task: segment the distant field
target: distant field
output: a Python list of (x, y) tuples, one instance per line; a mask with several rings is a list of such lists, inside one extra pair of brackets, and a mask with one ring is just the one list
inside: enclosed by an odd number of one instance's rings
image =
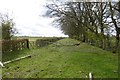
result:
[[(96, 78), (117, 78), (118, 76), (117, 71), (118, 73), (118, 59), (117, 54), (114, 54), (110, 52), (102, 50), (102, 49), (91, 46), (85, 43), (83, 43), (73, 39), (65, 38), (67, 39), (63, 39), (53, 44), (49, 45), (48, 46), (34, 49), (19, 51), (8, 54), (3, 55), (3, 61), (6, 61), (14, 59), (18, 57), (24, 56), (29, 54), (33, 57), (26, 59), (25, 59), (11, 63), (4, 65), (7, 67), (3, 68), (3, 78), (84, 78), (88, 77), (88, 73), (91, 72), (93, 73), (95, 79)], [(76, 46), (73, 45), (78, 43), (80, 43), (80, 45)]]
[(28, 36), (24, 37), (22, 37), (18, 36), (20, 37), (15, 37), (12, 39), (29, 39), (29, 41), (36, 41), (38, 39), (49, 38), (53, 38), (51, 37), (26, 37)]
[(22, 37), (18, 36), (20, 37), (15, 37), (12, 39), (29, 39), (29, 41), (35, 41), (35, 40), (44, 38), (46, 37)]

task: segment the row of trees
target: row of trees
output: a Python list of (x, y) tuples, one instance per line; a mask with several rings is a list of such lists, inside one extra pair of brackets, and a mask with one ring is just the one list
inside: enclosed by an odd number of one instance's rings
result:
[[(109, 50), (113, 48), (113, 44), (114, 44), (114, 48), (113, 52), (115, 53), (118, 49), (119, 48), (120, 34), (120, 1), (118, 2), (61, 2), (58, 0), (56, 0), (56, 1), (46, 5), (47, 9), (47, 11), (45, 15), (51, 17), (55, 17), (54, 25), (58, 26), (63, 32), (64, 33), (70, 37), (73, 38), (80, 40), (83, 42), (87, 42), (91, 44), (95, 45), (101, 48)], [(112, 40), (115, 36), (115, 44), (114, 42), (114, 38), (112, 42)], [(113, 38), (112, 35), (115, 34), (115, 35)]]

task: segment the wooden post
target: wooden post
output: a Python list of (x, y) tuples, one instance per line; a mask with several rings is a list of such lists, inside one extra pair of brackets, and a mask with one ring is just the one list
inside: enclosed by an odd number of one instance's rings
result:
[(27, 38), (26, 41), (27, 45), (26, 43), (28, 50), (29, 48), (29, 40)]
[(89, 74), (89, 80), (93, 80), (93, 76), (91, 72)]
[(27, 58), (31, 58), (31, 55), (28, 55), (23, 57), (17, 58), (15, 59), (10, 61), (4, 62), (2, 63), (5, 64), (6, 64), (16, 61)]

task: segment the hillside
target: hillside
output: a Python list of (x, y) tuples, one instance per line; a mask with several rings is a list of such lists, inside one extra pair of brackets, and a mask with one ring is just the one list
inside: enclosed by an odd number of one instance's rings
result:
[[(88, 77), (88, 73), (91, 72), (92, 72), (95, 78), (117, 78), (118, 74), (117, 75), (118, 67), (118, 62), (117, 53), (115, 56), (113, 53), (106, 51), (103, 50), (87, 44), (85, 43), (83, 43), (73, 39), (66, 38), (58, 41), (57, 42), (52, 44), (45, 47), (38, 48), (34, 49), (20, 51), (16, 52), (11, 52), (13, 53), (3, 55), (3, 61), (6, 61), (29, 54), (33, 57), (29, 58), (27, 58), (22, 60), (11, 63), (4, 65), (7, 67), (3, 68), (3, 78), (84, 78)], [(75, 45), (75, 44), (79, 44), (80, 45)]]

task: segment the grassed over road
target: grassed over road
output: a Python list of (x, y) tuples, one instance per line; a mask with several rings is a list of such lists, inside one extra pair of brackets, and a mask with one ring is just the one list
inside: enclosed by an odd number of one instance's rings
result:
[[(63, 39), (53, 44), (49, 45), (45, 47), (38, 48), (29, 50), (25, 50), (17, 52), (13, 52), (8, 54), (3, 55), (3, 60), (4, 62), (16, 58), (24, 56), (29, 54), (29, 55), (33, 56), (30, 58), (22, 59), (22, 60), (10, 63), (5, 65), (6, 66), (2, 69), (3, 77), (4, 78), (84, 78), (88, 77), (88, 73), (91, 72), (92, 72), (95, 78), (117, 78), (118, 76), (117, 72), (118, 70), (118, 62), (117, 53), (115, 56), (113, 53), (106, 51), (102, 50), (102, 49), (91, 46), (85, 43), (80, 42), (73, 39), (65, 38), (67, 39)], [(80, 45), (75, 45), (73, 44), (77, 44), (80, 43)]]

